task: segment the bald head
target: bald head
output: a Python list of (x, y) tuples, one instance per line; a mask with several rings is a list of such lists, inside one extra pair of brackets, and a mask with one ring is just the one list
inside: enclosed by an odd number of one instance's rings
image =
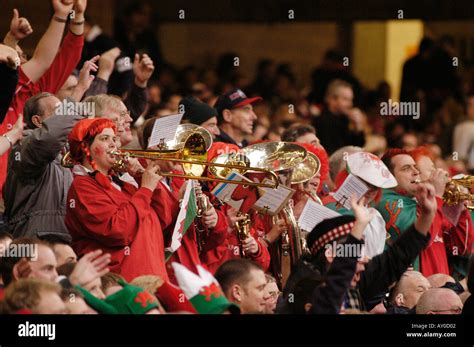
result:
[(431, 286), (429, 282), (420, 272), (416, 271), (406, 271), (401, 277), (394, 289), (392, 295), (392, 303), (396, 306), (405, 307), (410, 309), (416, 306), (419, 299), (424, 292), (428, 290)]
[(462, 310), (463, 305), (460, 298), (453, 290), (445, 288), (433, 288), (425, 292), (420, 298), (416, 307), (416, 314), (460, 314)]
[(346, 162), (347, 156), (358, 152), (362, 152), (364, 150), (360, 147), (354, 146), (345, 146), (340, 148), (332, 154), (329, 158), (329, 172), (331, 180), (334, 182), (337, 176), (346, 166)]
[(448, 282), (456, 283), (453, 277), (452, 277), (448, 275), (439, 273), (440, 274), (434, 274), (430, 276), (427, 278), (432, 288), (438, 288), (442, 287)]

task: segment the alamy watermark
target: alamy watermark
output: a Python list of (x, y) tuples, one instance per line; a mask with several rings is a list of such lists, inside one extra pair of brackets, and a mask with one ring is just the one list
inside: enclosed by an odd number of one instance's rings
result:
[(19, 324), (18, 329), (18, 337), (45, 337), (49, 340), (55, 340), (56, 332), (56, 327), (54, 323), (41, 324), (35, 323), (31, 323), (27, 321), (23, 324)]
[(7, 246), (0, 244), (0, 256), (5, 257), (26, 258), (32, 261), (36, 261), (38, 256), (38, 244), (11, 244)]
[(415, 119), (420, 119), (420, 102), (400, 102), (392, 101), (392, 99), (389, 99), (388, 102), (380, 102), (380, 115), (385, 116), (411, 116)]
[(333, 242), (325, 245), (325, 255), (333, 258), (340, 257), (347, 257), (363, 258), (365, 254), (365, 248), (364, 244), (348, 244), (338, 243), (334, 240)]
[(70, 116), (81, 115), (89, 117), (95, 117), (95, 102), (72, 102), (65, 99), (56, 105), (55, 112), (56, 115), (65, 115)]

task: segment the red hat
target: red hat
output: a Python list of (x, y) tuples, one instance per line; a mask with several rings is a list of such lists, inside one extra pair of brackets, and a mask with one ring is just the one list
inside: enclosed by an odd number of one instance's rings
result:
[(91, 119), (84, 119), (77, 122), (68, 136), (68, 140), (70, 148), (70, 152), (72, 161), (76, 163), (80, 163), (84, 155), (90, 156), (89, 155), (88, 151), (83, 143), (86, 138), (92, 138), (101, 133), (103, 129), (108, 128), (112, 128), (116, 134), (117, 131), (115, 123), (109, 119), (105, 118), (93, 118)]
[(68, 138), (69, 141), (75, 141), (82, 142), (92, 124), (104, 118), (87, 118), (89, 119), (84, 119), (76, 123), (69, 135)]
[(179, 287), (175, 286), (168, 282), (164, 282), (160, 287), (155, 290), (155, 295), (163, 305), (167, 312), (173, 312), (184, 311), (192, 313), (197, 313), (194, 307), (189, 301), (186, 297), (184, 293)]

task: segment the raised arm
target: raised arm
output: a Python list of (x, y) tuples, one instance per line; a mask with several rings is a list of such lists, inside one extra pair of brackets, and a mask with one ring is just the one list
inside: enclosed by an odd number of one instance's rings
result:
[(32, 58), (22, 66), (22, 70), (31, 81), (37, 82), (41, 77), (50, 67), (54, 60), (59, 48), (67, 19), (70, 12), (73, 6), (73, 0), (52, 0), (54, 11), (54, 15), (47, 30), (40, 40), (35, 50)]
[[(21, 141), (21, 146), (13, 149), (20, 160), (14, 161), (13, 168), (17, 173), (23, 177), (36, 177), (41, 174), (46, 166), (53, 161), (66, 144), (68, 135), (77, 121), (83, 119), (83, 116), (78, 114), (74, 115), (61, 114), (57, 114), (43, 121), (42, 127), (34, 130), (32, 134), (28, 136)], [(65, 99), (69, 102), (74, 102), (70, 99)]]
[(73, 34), (78, 36), (83, 35), (84, 31), (84, 26), (85, 20), (84, 15), (87, 5), (87, 0), (74, 0), (74, 4), (70, 25), (69, 23), (69, 28), (70, 30)]
[(92, 83), (91, 87), (85, 92), (84, 98), (101, 94), (107, 94), (108, 88), (108, 82), (110, 77), (114, 70), (115, 65), (115, 61), (120, 54), (120, 50), (117, 46), (101, 54), (98, 63), (98, 71), (96, 77)]
[(28, 20), (24, 17), (20, 17), (17, 9), (13, 9), (13, 16), (10, 25), (10, 30), (6, 35), (4, 39), (4, 44), (16, 50), (16, 46), (18, 45), (19, 41), (30, 35), (30, 34), (34, 32)]
[[(326, 276), (325, 283), (317, 287), (314, 291), (312, 297), (312, 304), (311, 313), (318, 314), (339, 314), (340, 310), (345, 294), (349, 288), (355, 272), (358, 258), (363, 256), (356, 251), (355, 254), (347, 254), (343, 257), (336, 257), (330, 267)], [(368, 213), (364, 207), (366, 203), (366, 199), (362, 198), (358, 203), (354, 196), (351, 200), (352, 209), (354, 212), (356, 220), (350, 234), (344, 244), (356, 246), (350, 249), (361, 249), (364, 243), (363, 237), (365, 229), (374, 215), (372, 210)]]
[(134, 123), (145, 110), (148, 101), (148, 97), (146, 89), (148, 82), (152, 75), (154, 70), (154, 64), (151, 58), (146, 54), (141, 55), (135, 54), (133, 66), (134, 77), (134, 82), (124, 101), (125, 104), (130, 111)]
[(0, 137), (0, 155), (2, 155), (8, 151), (12, 146), (22, 139), (24, 126), (23, 125), (23, 115), (19, 113), (19, 116), (17, 120), (13, 126), (12, 129), (7, 132)]
[(429, 234), (430, 227), (433, 221), (436, 212), (437, 206), (434, 187), (428, 183), (420, 183), (417, 192), (415, 196), (418, 202), (420, 209), (420, 213), (414, 224), (396, 240), (392, 247), (388, 247), (383, 253), (373, 258), (366, 266), (366, 270), (362, 273), (359, 285), (360, 292), (365, 302), (367, 302), (375, 296), (386, 292), (388, 288), (393, 282), (397, 281), (419, 254), (428, 244), (430, 239)]
[(97, 71), (98, 67), (97, 67), (96, 63), (99, 59), (101, 57), (97, 55), (91, 59), (84, 62), (84, 64), (80, 72), (78, 82), (71, 96), (72, 99), (78, 102), (82, 100), (83, 96), (90, 87), (94, 80), (94, 76), (91, 75), (91, 71)]

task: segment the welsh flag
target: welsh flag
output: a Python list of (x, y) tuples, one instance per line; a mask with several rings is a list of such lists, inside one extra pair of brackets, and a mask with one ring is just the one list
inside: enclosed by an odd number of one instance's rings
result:
[(197, 208), (194, 187), (192, 180), (188, 180), (185, 192), (181, 206), (172, 236), (171, 245), (165, 249), (165, 255), (166, 261), (170, 258), (173, 253), (181, 246), (181, 242), (182, 238), (185, 234), (189, 227), (192, 223), (197, 214)]

